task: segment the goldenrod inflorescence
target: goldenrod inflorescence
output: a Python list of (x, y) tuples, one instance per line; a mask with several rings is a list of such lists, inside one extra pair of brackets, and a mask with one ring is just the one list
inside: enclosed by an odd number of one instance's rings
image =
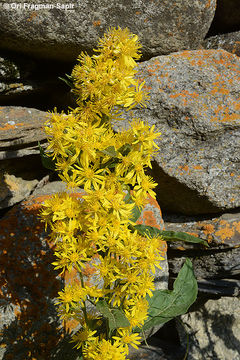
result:
[[(111, 28), (100, 41), (93, 57), (83, 53), (78, 57), (79, 64), (74, 67), (72, 74), (74, 92), (77, 96), (77, 107), (67, 114), (54, 112), (45, 127), (49, 143), (48, 148), (49, 154), (55, 161), (55, 165), (60, 177), (67, 185), (69, 191), (55, 195), (44, 203), (41, 213), (42, 219), (51, 229), (51, 238), (56, 243), (54, 267), (63, 273), (77, 271), (79, 275), (59, 293), (58, 301), (59, 313), (64, 320), (72, 318), (80, 322), (81, 329), (73, 335), (73, 340), (85, 359), (103, 360), (126, 359), (129, 344), (137, 348), (141, 338), (133, 329), (142, 326), (147, 317), (148, 309), (147, 294), (151, 296), (154, 286), (154, 272), (162, 259), (160, 253), (161, 237), (150, 238), (141, 236), (134, 228), (135, 222), (134, 214), (141, 211), (149, 195), (155, 197), (154, 189), (156, 185), (152, 178), (145, 174), (145, 169), (151, 165), (151, 159), (157, 148), (154, 141), (159, 135), (153, 128), (138, 119), (133, 119), (128, 129), (115, 134), (112, 128), (112, 120), (118, 118), (121, 108), (130, 109), (138, 104), (143, 105), (148, 96), (143, 87), (144, 83), (135, 79), (137, 61), (140, 57), (138, 36), (130, 33), (128, 29)], [(94, 281), (87, 283), (83, 275), (86, 264), (91, 264), (94, 274)], [(82, 202), (69, 193), (79, 186), (85, 190)]]

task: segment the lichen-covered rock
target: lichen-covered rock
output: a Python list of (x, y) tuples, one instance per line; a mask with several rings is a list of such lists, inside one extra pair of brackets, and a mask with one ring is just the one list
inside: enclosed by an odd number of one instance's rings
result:
[(134, 33), (138, 34), (143, 45), (143, 56), (149, 57), (161, 54), (165, 54), (183, 49), (196, 48), (204, 38), (210, 26), (215, 12), (216, 0), (174, 0), (170, 5), (168, 0), (154, 1), (145, 0), (129, 1), (121, 0), (117, 1), (88, 0), (84, 1), (76, 0), (72, 3), (70, 8), (66, 8), (67, 3), (55, 0), (50, 3), (46, 0), (42, 0), (41, 7), (33, 1), (26, 3), (4, 3), (0, 8), (0, 15), (1, 31), (0, 48), (32, 55), (39, 58), (52, 58), (60, 60), (75, 60), (81, 50), (92, 50), (96, 45), (98, 38), (111, 26), (127, 27)]
[[(169, 215), (165, 217), (165, 225), (167, 230), (180, 231), (186, 232), (191, 234), (202, 239), (206, 240), (212, 249), (216, 248), (221, 249), (228, 249), (240, 246), (240, 213), (225, 213), (223, 215), (206, 219), (202, 219), (197, 217), (182, 216), (169, 214)], [(196, 248), (196, 243), (195, 245), (188, 243), (182, 243), (181, 246), (182, 249), (191, 249)], [(178, 242), (171, 242), (171, 249), (179, 249), (180, 243)]]
[[(63, 286), (64, 281), (68, 282), (70, 277), (67, 273), (64, 278), (59, 277), (51, 264), (54, 260), (53, 245), (47, 241), (47, 234), (44, 230), (44, 224), (40, 222), (38, 215), (41, 205), (54, 192), (63, 190), (62, 184), (54, 182), (51, 187), (46, 185), (47, 189), (38, 190), (38, 195), (32, 196), (26, 201), (14, 207), (0, 220), (0, 260), (1, 268), (0, 287), (1, 291), (0, 314), (1, 346), (0, 359), (12, 359), (16, 360), (29, 359), (47, 359), (51, 358), (58, 359), (77, 359), (76, 353), (72, 349), (72, 345), (68, 344), (69, 332), (76, 329), (77, 323), (70, 321), (61, 325), (54, 304), (54, 300)], [(160, 209), (155, 201), (149, 199), (149, 207), (146, 214), (142, 213), (141, 221), (147, 224), (154, 224), (158, 227), (163, 227)], [(167, 259), (162, 262), (163, 269), (157, 281), (158, 287), (167, 288), (168, 270)], [(163, 255), (166, 255), (166, 245), (163, 241)], [(80, 192), (73, 195), (79, 198), (84, 194)], [(154, 218), (157, 210), (159, 217)], [(154, 210), (152, 215), (150, 209)], [(85, 276), (90, 276), (87, 272)]]
[(41, 186), (41, 182), (47, 175), (47, 170), (42, 166), (39, 154), (38, 141), (44, 146), (46, 142), (46, 136), (43, 130), (43, 124), (47, 117), (47, 113), (35, 109), (19, 107), (1, 107), (0, 110), (0, 209), (7, 208), (27, 198), (37, 186)]
[(33, 154), (39, 154), (38, 142), (42, 143), (47, 141), (43, 128), (44, 123), (47, 119), (48, 114), (45, 112), (31, 108), (8, 106), (4, 106), (0, 108), (0, 160), (18, 158)]
[[(176, 213), (195, 214), (203, 214), (224, 211), (238, 207), (240, 203), (240, 168), (239, 164), (240, 146), (240, 84), (239, 80), (240, 66), (240, 60), (237, 56), (222, 50), (194, 50), (175, 53), (167, 56), (160, 56), (140, 64), (138, 68), (140, 78), (145, 80), (145, 86), (150, 92), (150, 99), (146, 108), (139, 108), (133, 109), (133, 115), (154, 124), (161, 135), (158, 142), (159, 148), (153, 167), (153, 174), (159, 185), (157, 192), (161, 207)], [(116, 124), (116, 128), (123, 125), (127, 126), (127, 122), (125, 120)], [(128, 113), (123, 118), (128, 119)]]
[(0, 180), (0, 209), (6, 208), (11, 206), (27, 198), (38, 184), (38, 180), (37, 179), (31, 180), (25, 180), (20, 177), (16, 177), (15, 175), (5, 174), (4, 175)]
[(240, 31), (235, 31), (237, 32), (233, 32), (225, 34), (221, 34), (207, 38), (202, 44), (202, 46), (206, 49), (222, 49), (227, 51), (238, 56), (240, 56)]
[[(223, 297), (217, 300), (208, 300), (199, 310), (180, 316), (181, 321), (177, 324), (181, 342), (185, 347), (189, 347), (188, 356), (188, 360), (229, 360), (240, 360), (240, 334), (239, 330), (240, 320), (240, 314), (239, 310), (240, 306), (240, 299), (234, 298)], [(186, 335), (186, 330), (188, 334), (188, 338)]]
[(240, 257), (240, 213), (227, 213), (218, 217), (208, 218), (189, 216), (183, 216), (168, 214), (164, 219), (166, 230), (171, 231), (183, 231), (207, 241), (209, 245), (208, 248), (201, 245), (182, 242), (169, 242), (169, 247), (168, 256), (170, 272), (173, 277), (176, 277), (180, 269), (184, 262), (186, 257), (190, 257), (193, 263), (194, 273), (198, 280), (199, 289), (199, 293), (219, 295), (222, 296), (238, 296), (240, 293), (240, 283), (238, 279), (240, 272), (239, 255)]

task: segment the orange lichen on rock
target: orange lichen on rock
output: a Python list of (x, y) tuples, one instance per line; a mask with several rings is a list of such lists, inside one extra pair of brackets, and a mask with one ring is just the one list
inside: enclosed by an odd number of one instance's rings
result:
[(70, 319), (72, 320), (64, 321), (62, 325), (63, 325), (63, 326), (66, 330), (66, 332), (70, 333), (74, 330), (76, 329), (79, 324), (79, 321), (78, 321), (74, 319)]
[(156, 223), (156, 219), (153, 213), (151, 212), (153, 211), (144, 211), (143, 218), (145, 220), (145, 224), (146, 223), (150, 226), (156, 226), (154, 227), (158, 226), (157, 221)]
[(22, 123), (18, 123), (13, 125), (13, 124), (6, 123), (6, 124), (3, 125), (5, 126), (0, 126), (0, 131), (2, 131), (14, 129), (19, 126), (23, 126), (26, 124)]
[[(172, 61), (156, 60), (146, 67), (147, 74), (155, 75), (156, 80), (167, 79), (168, 81), (160, 85), (159, 90), (162, 91), (163, 85), (169, 98), (176, 102), (184, 107), (191, 106), (193, 101), (198, 100), (200, 115), (204, 116), (211, 121), (216, 122), (234, 122), (240, 118), (239, 109), (239, 101), (230, 102), (226, 96), (229, 96), (234, 82), (235, 84), (240, 78), (240, 71), (236, 56), (223, 50), (200, 50), (185, 50), (168, 56)], [(171, 69), (175, 62), (179, 66), (188, 66), (188, 62), (193, 69), (202, 69), (205, 75), (205, 68), (211, 68), (213, 79), (209, 81), (207, 87), (203, 89), (201, 86), (202, 79), (195, 83), (200, 85), (193, 90), (181, 89), (174, 77), (174, 68)], [(210, 99), (214, 97), (211, 108), (206, 108), (206, 98)], [(224, 78), (221, 74), (226, 68), (226, 76)], [(222, 97), (226, 97), (226, 100), (223, 104)], [(228, 102), (232, 106), (229, 110)], [(195, 77), (198, 77), (197, 72)]]
[(206, 224), (202, 226), (203, 231), (205, 235), (210, 235), (214, 232), (215, 228), (214, 225), (210, 224)]
[(99, 20), (97, 21), (93, 21), (93, 25), (96, 26), (100, 26), (101, 25), (101, 21)]
[(217, 244), (223, 244), (230, 246), (235, 246), (239, 244), (240, 244), (240, 221), (233, 221), (233, 222), (223, 219), (219, 219), (215, 218), (217, 219), (213, 219), (211, 223), (198, 222), (197, 227), (200, 231), (197, 235), (201, 237), (201, 232), (202, 231), (206, 238), (206, 240), (210, 242), (213, 241)]
[(222, 242), (223, 242), (228, 238), (229, 238), (233, 237), (234, 233), (234, 230), (231, 226), (230, 228), (230, 224), (227, 223), (225, 227), (220, 228), (215, 234), (216, 236), (221, 238)]
[[(35, 207), (17, 205), (5, 215), (0, 224), (0, 247), (2, 251), (0, 253), (1, 272), (0, 285), (2, 292), (1, 298), (7, 299), (7, 301), (13, 308), (13, 313), (15, 313), (15, 320), (8, 326), (4, 328), (2, 336), (2, 343), (11, 344), (11, 352), (16, 356), (21, 349), (26, 349), (26, 352), (22, 355), (24, 359), (43, 358), (49, 358), (52, 351), (53, 347), (57, 347), (60, 340), (60, 334), (63, 330), (59, 331), (56, 327), (56, 322), (49, 323), (49, 299), (54, 299), (60, 290), (60, 282), (51, 264), (54, 260), (53, 252), (48, 245), (46, 241), (47, 235), (44, 230), (44, 226), (40, 222), (38, 218), (38, 209)], [(11, 328), (17, 325), (17, 335), (12, 338), (13, 334)], [(31, 352), (31, 357), (27, 356), (27, 352)]]

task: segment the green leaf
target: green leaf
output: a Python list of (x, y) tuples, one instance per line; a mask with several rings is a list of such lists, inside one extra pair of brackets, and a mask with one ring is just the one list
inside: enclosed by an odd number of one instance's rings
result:
[(131, 151), (132, 147), (130, 144), (127, 143), (123, 145), (118, 151), (124, 156), (125, 156)]
[(110, 146), (100, 152), (105, 153), (103, 154), (107, 155), (111, 157), (117, 157), (117, 153), (114, 146)]
[(124, 202), (127, 203), (132, 203), (131, 199), (131, 195), (129, 190), (124, 198)]
[[(181, 269), (176, 280), (175, 280), (172, 291), (166, 290), (155, 290), (152, 297), (146, 296), (149, 303), (149, 309), (148, 318), (143, 325), (142, 330), (146, 330), (156, 325), (163, 324), (177, 316), (184, 314), (195, 301), (197, 296), (198, 289), (197, 282), (195, 278), (193, 270), (191, 261), (188, 259), (186, 259), (185, 263)], [(142, 329), (136, 329), (139, 333)]]
[(139, 207), (135, 206), (134, 207), (132, 211), (130, 220), (134, 222), (136, 222), (139, 218), (141, 214), (142, 211)]
[(109, 306), (105, 300), (101, 300), (97, 302), (96, 307), (99, 312), (108, 320), (109, 328), (110, 333), (114, 330), (121, 327), (126, 327), (130, 326), (130, 324), (128, 320), (124, 314), (122, 310), (114, 308), (109, 307)]
[[(141, 209), (136, 206), (135, 205), (132, 211), (130, 220), (134, 222), (136, 222), (140, 216), (142, 211)], [(128, 204), (132, 204), (133, 202), (130, 192), (130, 190), (128, 190), (128, 192), (125, 197), (124, 200), (124, 202)]]
[(47, 155), (47, 154), (41, 146), (39, 142), (38, 141), (38, 145), (40, 153), (42, 165), (46, 168), (51, 170), (55, 170), (55, 162), (52, 158)]
[(67, 78), (58, 77), (59, 79), (66, 83), (69, 87), (74, 88), (73, 80), (74, 82), (74, 80), (71, 75), (65, 74), (65, 75)]
[(155, 227), (143, 225), (134, 225), (135, 229), (142, 235), (147, 235), (151, 237), (158, 236), (156, 235), (162, 236), (165, 241), (182, 241), (192, 243), (198, 243), (206, 246), (209, 247), (208, 243), (204, 240), (184, 232), (167, 231), (161, 230)]

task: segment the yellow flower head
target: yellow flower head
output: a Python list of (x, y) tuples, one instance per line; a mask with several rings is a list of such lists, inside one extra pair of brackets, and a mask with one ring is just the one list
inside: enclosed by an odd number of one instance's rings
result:
[[(148, 309), (147, 295), (151, 296), (154, 289), (153, 275), (162, 258), (160, 254), (161, 238), (142, 237), (134, 228), (135, 218), (146, 202), (149, 195), (155, 197), (154, 189), (156, 185), (153, 179), (145, 173), (157, 148), (155, 141), (159, 134), (155, 132), (153, 127), (138, 119), (134, 119), (128, 128), (116, 134), (111, 127), (114, 119), (120, 117), (121, 108), (128, 110), (137, 105), (144, 106), (148, 96), (143, 83), (136, 79), (136, 62), (140, 57), (140, 43), (137, 35), (131, 34), (128, 29), (110, 28), (98, 44), (93, 57), (82, 52), (78, 59), (78, 64), (73, 68), (72, 76), (77, 106), (67, 114), (54, 112), (46, 124), (46, 132), (49, 144), (47, 150), (49, 157), (55, 160), (55, 167), (61, 180), (65, 182), (69, 192), (78, 187), (84, 188), (85, 193), (81, 201), (71, 196), (68, 192), (55, 195), (44, 202), (41, 214), (42, 219), (51, 229), (50, 238), (55, 241), (55, 269), (68, 273), (70, 280), (63, 290), (59, 292), (57, 302), (62, 319), (72, 318), (80, 322), (81, 328), (72, 338), (76, 348), (81, 350), (85, 360), (125, 360), (128, 353), (128, 346), (139, 347), (141, 337), (133, 332), (133, 327), (142, 326), (147, 317)], [(124, 318), (126, 327), (110, 327), (110, 320), (117, 308)], [(109, 308), (98, 312), (103, 303)], [(95, 317), (89, 310), (90, 303)]]

